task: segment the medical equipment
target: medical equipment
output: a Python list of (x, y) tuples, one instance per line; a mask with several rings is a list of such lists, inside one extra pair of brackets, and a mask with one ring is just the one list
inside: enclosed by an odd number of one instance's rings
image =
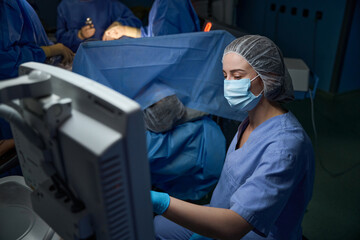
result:
[(317, 132), (315, 124), (314, 104), (314, 100), (319, 80), (318, 76), (310, 70), (306, 63), (302, 59), (298, 58), (284, 58), (284, 63), (287, 68), (289, 73), (291, 77), (294, 90), (294, 94), (295, 98), (301, 100), (309, 97), (311, 105), (311, 117), (312, 125), (314, 133), (315, 141), (317, 138)]
[(288, 70), (291, 77), (294, 90), (295, 91), (300, 91), (307, 92), (309, 89), (309, 77), (310, 71), (308, 67), (305, 62), (301, 59), (297, 58), (284, 58), (284, 63)]
[(0, 239), (9, 240), (15, 239), (19, 240), (24, 239), (51, 240), (61, 240), (60, 236), (55, 233), (32, 209), (30, 195), (32, 191), (30, 187), (27, 186), (22, 176), (7, 176), (0, 179)]
[(11, 124), (20, 163), (26, 184), (32, 188), (31, 200), (34, 211), (58, 234), (64, 239), (153, 239), (152, 207), (150, 199), (150, 179), (148, 161), (146, 155), (145, 130), (140, 107), (137, 103), (110, 89), (77, 74), (55, 67), (39, 63), (30, 62), (20, 65), (19, 78), (0, 82), (0, 116), (8, 120)]
[(91, 26), (92, 24), (92, 19), (90, 18), (86, 18), (85, 25)]

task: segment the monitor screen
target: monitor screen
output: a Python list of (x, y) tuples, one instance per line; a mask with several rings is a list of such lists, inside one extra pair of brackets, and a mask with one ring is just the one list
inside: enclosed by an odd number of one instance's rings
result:
[(26, 184), (32, 188), (31, 199), (33, 208), (38, 215), (64, 239), (154, 239), (150, 193), (150, 176), (146, 149), (145, 130), (140, 106), (132, 100), (96, 82), (66, 70), (39, 63), (29, 62), (20, 65), (18, 78), (0, 82), (1, 102), (13, 111), (10, 121), (21, 167)]

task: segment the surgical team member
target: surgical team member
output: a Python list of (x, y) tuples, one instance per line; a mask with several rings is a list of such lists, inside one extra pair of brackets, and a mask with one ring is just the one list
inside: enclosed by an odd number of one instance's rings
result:
[[(47, 58), (59, 55), (63, 57), (61, 62), (65, 65), (72, 62), (74, 54), (71, 50), (60, 43), (54, 44), (49, 40), (41, 23), (34, 9), (28, 4), (26, 0), (0, 0), (0, 69), (0, 80), (12, 78), (18, 76), (18, 69), (20, 64), (30, 61), (41, 62), (45, 62)], [(0, 119), (0, 139), (8, 139), (12, 137), (9, 125), (2, 119)], [(5, 147), (5, 144), (0, 145)]]
[(119, 24), (111, 26), (105, 32), (103, 40), (114, 40), (124, 36), (135, 38), (144, 37), (149, 37), (166, 35), (201, 31), (200, 30), (200, 25), (199, 20), (190, 0), (155, 0), (151, 8), (148, 18), (148, 26), (139, 28), (130, 27)]
[(0, 30), (0, 80), (16, 77), (18, 74), (18, 68), (20, 64), (30, 61), (41, 62), (45, 62), (46, 58), (58, 55), (62, 55), (64, 64), (72, 62), (74, 54), (73, 52), (62, 44), (54, 44), (49, 40), (43, 27), (36, 13), (26, 0), (0, 0), (0, 17), (1, 21)]
[[(57, 28), (56, 35), (57, 41), (62, 43), (67, 46), (75, 52), (76, 52), (81, 42), (91, 39), (98, 40), (102, 40), (104, 32), (110, 25), (112, 26), (119, 25), (140, 28), (142, 24), (140, 20), (123, 4), (117, 0), (62, 0), (58, 7)], [(86, 22), (87, 18), (92, 21), (86, 24)]]
[(313, 149), (309, 138), (300, 124), (292, 113), (282, 108), (281, 103), (288, 102), (293, 99), (293, 91), (290, 77), (284, 64), (282, 55), (278, 47), (268, 38), (256, 35), (247, 35), (233, 41), (226, 48), (223, 55), (224, 95), (232, 107), (248, 112), (248, 117), (241, 123), (235, 136), (228, 150), (221, 176), (211, 198), (210, 206), (199, 206), (170, 197), (167, 193), (151, 192), (154, 212), (164, 216), (156, 216), (154, 220), (156, 235), (157, 239), (205, 239), (201, 235), (209, 238), (224, 239), (257, 239), (296, 240), (301, 239), (302, 234), (301, 223), (307, 206), (311, 198), (312, 194), (314, 175), (314, 160)]
[(153, 104), (144, 110), (144, 120), (147, 130), (146, 135), (147, 141), (148, 157), (150, 165), (151, 178), (152, 186), (162, 190), (178, 198), (185, 200), (202, 200), (207, 194), (213, 190), (219, 179), (225, 157), (226, 149), (225, 138), (219, 127), (206, 113), (185, 107), (176, 95), (170, 95)]

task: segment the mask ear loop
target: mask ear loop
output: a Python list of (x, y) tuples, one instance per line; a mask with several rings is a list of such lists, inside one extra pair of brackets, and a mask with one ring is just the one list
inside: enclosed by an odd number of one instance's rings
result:
[[(254, 77), (254, 78), (250, 80), (250, 82), (254, 81), (256, 78), (260, 76), (259, 73), (258, 75)], [(260, 96), (264, 91), (264, 86), (263, 89), (256, 97)], [(255, 95), (254, 94), (254, 96), (255, 96)]]
[(250, 82), (254, 81), (258, 76), (259, 78), (259, 74), (257, 75), (252, 79), (251, 78)]

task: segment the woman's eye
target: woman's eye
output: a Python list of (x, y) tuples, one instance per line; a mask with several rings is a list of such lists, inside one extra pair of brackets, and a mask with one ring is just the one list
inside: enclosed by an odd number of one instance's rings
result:
[(242, 78), (241, 76), (233, 76), (235, 77), (233, 78), (238, 80)]

